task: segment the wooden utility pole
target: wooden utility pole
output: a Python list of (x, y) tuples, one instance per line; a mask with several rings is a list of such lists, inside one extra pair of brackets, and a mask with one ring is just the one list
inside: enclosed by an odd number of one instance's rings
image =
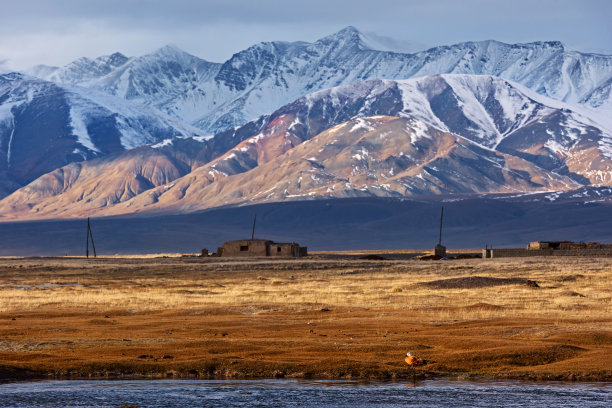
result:
[(256, 223), (256, 215), (255, 213), (254, 218), (252, 230), (252, 235), (251, 240), (255, 239), (254, 238), (255, 229)]
[(442, 230), (443, 222), (444, 208), (442, 205), (441, 212), (440, 225), (439, 240), (438, 245), (441, 245), (442, 241)]
[(89, 241), (91, 238), (91, 242), (94, 256), (95, 259), (97, 256), (94, 241), (93, 235), (90, 224), (90, 219), (88, 216), (87, 223), (86, 246), (86, 257), (89, 258)]
[(441, 213), (440, 224), (439, 237), (439, 241), (437, 245), (435, 246), (434, 251), (434, 255), (441, 258), (445, 258), (446, 256), (446, 247), (442, 246), (442, 231), (443, 221), (444, 207), (442, 207)]

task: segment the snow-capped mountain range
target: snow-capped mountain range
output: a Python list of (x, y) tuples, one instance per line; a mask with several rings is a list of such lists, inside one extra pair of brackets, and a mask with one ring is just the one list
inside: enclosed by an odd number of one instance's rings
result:
[[(167, 46), (147, 55), (128, 59), (119, 53), (93, 60), (82, 58), (64, 67), (45, 72), (44, 79), (62, 83), (76, 84), (153, 106), (190, 123), (211, 134), (239, 125), (268, 113), (308, 93), (344, 84), (371, 79), (401, 79), (445, 73), (493, 75), (522, 84), (539, 93), (565, 102), (584, 104), (591, 107), (612, 110), (612, 56), (567, 51), (560, 42), (537, 42), (525, 44), (507, 44), (495, 41), (470, 42), (438, 47), (415, 53), (404, 53), (378, 50), (371, 47), (385, 48), (353, 27), (347, 28), (314, 42), (270, 42), (258, 44), (236, 54), (223, 64), (208, 62), (186, 53), (174, 46)], [(44, 72), (39, 68), (31, 72)]]
[(264, 42), (237, 53), (224, 63), (208, 62), (170, 45), (143, 56), (129, 58), (119, 53), (93, 59), (81, 58), (63, 67), (37, 66), (25, 72), (0, 75), (0, 200), (0, 220), (119, 214), (144, 211), (191, 211), (221, 205), (296, 199), (367, 196), (397, 197), (422, 194), (491, 193), (571, 190), (586, 185), (612, 185), (612, 56), (567, 51), (559, 41), (509, 45), (495, 41), (468, 42), (411, 53), (390, 51), (391, 44), (349, 27), (315, 42)]
[(612, 131), (607, 124), (567, 104), (540, 95), (524, 87), (496, 77), (467, 75), (437, 75), (400, 81), (382, 80), (364, 81), (312, 93), (256, 121), (185, 147), (188, 139), (175, 139), (129, 151), (115, 157), (68, 165), (43, 176), (0, 202), (0, 212), (5, 219), (42, 217), (49, 218), (85, 215), (112, 215), (146, 211), (159, 212), (187, 212), (224, 205), (302, 199), (374, 196), (399, 197), (433, 194), (517, 193), (576, 189), (586, 185), (612, 185)]

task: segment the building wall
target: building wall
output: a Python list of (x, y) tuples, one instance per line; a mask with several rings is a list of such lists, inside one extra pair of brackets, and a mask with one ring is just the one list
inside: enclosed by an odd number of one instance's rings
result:
[[(557, 250), (549, 249), (531, 250), (520, 248), (511, 248), (507, 249), (489, 249), (490, 258), (511, 257), (523, 257), (546, 256), (612, 256), (612, 248), (594, 249), (579, 249)], [(483, 250), (483, 256), (485, 256), (485, 252)]]
[(527, 247), (527, 249), (532, 250), (537, 250), (546, 249), (548, 248), (548, 244), (547, 242), (533, 241), (532, 243), (531, 241)]
[(583, 242), (561, 241), (534, 241), (529, 243), (526, 249), (533, 250), (551, 249), (558, 250), (582, 250), (586, 249), (590, 250), (597, 249), (612, 249), (612, 245), (608, 244), (601, 244), (597, 242)]
[(293, 257), (298, 256), (298, 245), (294, 243), (282, 243), (278, 244), (273, 242), (270, 246), (270, 256), (275, 257)]
[(544, 256), (550, 256), (552, 251), (547, 249), (535, 250), (530, 250), (523, 248), (506, 248), (502, 249), (489, 249), (490, 258), (511, 257), (521, 257)]
[(218, 254), (223, 257), (264, 257), (268, 256), (273, 257), (294, 257), (307, 256), (307, 247), (301, 247), (296, 243), (276, 243), (266, 240), (242, 240), (240, 241), (230, 241), (223, 243), (223, 247), (218, 250)]
[(222, 257), (260, 257), (269, 255), (268, 249), (269, 247), (270, 241), (260, 240), (245, 240), (241, 241), (230, 241), (223, 244)]

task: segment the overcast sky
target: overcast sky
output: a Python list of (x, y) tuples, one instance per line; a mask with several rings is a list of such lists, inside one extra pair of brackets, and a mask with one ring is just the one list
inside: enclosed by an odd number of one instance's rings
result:
[(612, 54), (612, 0), (345, 0), (47, 0), (0, 0), (0, 71), (22, 69), (36, 64), (63, 65), (81, 56), (94, 57), (119, 51), (129, 56), (142, 55), (170, 43), (204, 59), (221, 63), (235, 53), (257, 42), (279, 40), (294, 41), (299, 40), (312, 41), (351, 25), (364, 32), (393, 38), (422, 47), (449, 44), (465, 41), (494, 39), (506, 42), (526, 42), (542, 40), (560, 40), (572, 49)]

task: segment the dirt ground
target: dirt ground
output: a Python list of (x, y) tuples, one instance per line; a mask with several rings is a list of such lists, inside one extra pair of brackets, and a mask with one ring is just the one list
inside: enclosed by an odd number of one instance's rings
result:
[(0, 379), (101, 377), (296, 378), (410, 378), (413, 374), (403, 360), (409, 351), (428, 362), (414, 371), (417, 377), (443, 376), (564, 380), (612, 381), (612, 259), (567, 258), (467, 259), (448, 261), (422, 261), (414, 259), (370, 260), (324, 254), (297, 260), (226, 260), (215, 258), (46, 258), (0, 259)]

